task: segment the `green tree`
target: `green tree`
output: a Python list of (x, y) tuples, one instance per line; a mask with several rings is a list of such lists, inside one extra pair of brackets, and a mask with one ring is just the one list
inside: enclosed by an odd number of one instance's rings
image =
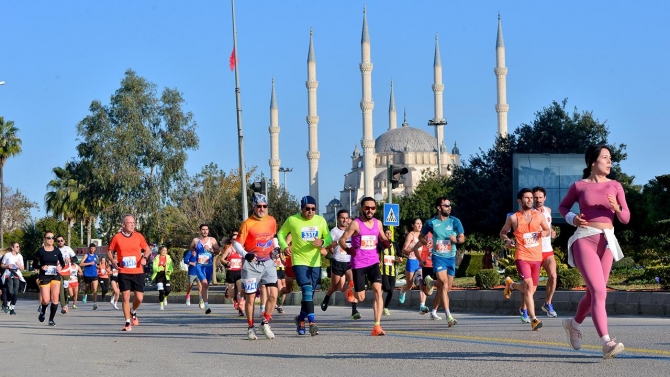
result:
[(90, 114), (78, 123), (77, 132), (82, 141), (77, 147), (80, 161), (90, 170), (89, 181), (82, 182), (84, 187), (93, 182), (103, 191), (99, 192), (105, 199), (105, 207), (102, 213), (103, 223), (110, 227), (103, 232), (114, 232), (123, 214), (130, 213), (135, 215), (141, 230), (150, 240), (165, 231), (165, 207), (172, 191), (179, 181), (186, 177), (184, 165), (187, 158), (187, 150), (198, 149), (198, 139), (195, 132), (196, 125), (192, 113), (183, 111), (185, 100), (177, 89), (165, 88), (158, 98), (156, 85), (139, 76), (133, 70), (127, 70), (120, 87), (112, 96), (108, 106), (95, 99), (89, 107)]
[[(52, 216), (48, 216), (39, 219), (35, 222), (25, 224), (21, 230), (23, 233), (23, 238), (20, 242), (23, 255), (25, 260), (32, 259), (35, 253), (42, 245), (44, 241), (43, 237), (47, 231), (51, 231), (56, 235), (61, 235), (66, 233), (69, 225), (64, 221), (59, 220)], [(72, 245), (73, 248), (81, 246), (78, 242)]]
[(19, 130), (11, 120), (5, 121), (4, 117), (0, 116), (0, 248), (4, 250), (4, 173), (3, 173), (6, 160), (21, 153), (22, 149), (22, 141), (17, 135)]

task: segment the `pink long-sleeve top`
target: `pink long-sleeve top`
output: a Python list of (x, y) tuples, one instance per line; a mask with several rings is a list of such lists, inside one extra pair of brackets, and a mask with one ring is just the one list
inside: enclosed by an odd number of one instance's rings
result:
[(610, 204), (607, 195), (610, 194), (614, 196), (622, 209), (617, 215), (620, 222), (624, 224), (628, 223), (630, 219), (630, 213), (626, 202), (623, 188), (620, 183), (614, 180), (604, 182), (596, 182), (578, 181), (572, 184), (559, 206), (559, 211), (564, 218), (576, 201), (579, 205), (580, 211), (588, 222), (612, 223), (615, 215), (615, 211)]

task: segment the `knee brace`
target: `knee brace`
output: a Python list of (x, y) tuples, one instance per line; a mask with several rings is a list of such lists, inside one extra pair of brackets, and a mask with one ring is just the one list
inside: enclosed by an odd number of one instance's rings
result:
[(311, 284), (301, 286), (302, 293), (303, 297), (302, 296), (302, 301), (313, 301), (313, 288)]

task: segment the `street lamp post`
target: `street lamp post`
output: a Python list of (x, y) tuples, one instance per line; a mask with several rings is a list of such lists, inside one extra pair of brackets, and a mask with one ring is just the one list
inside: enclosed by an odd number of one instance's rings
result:
[(439, 134), (437, 131), (437, 127), (446, 125), (447, 123), (446, 118), (442, 118), (438, 120), (434, 119), (430, 119), (428, 122), (429, 127), (430, 126), (434, 126), (436, 130), (435, 135), (436, 133), (437, 145), (437, 161), (438, 169), (437, 167), (438, 177), (442, 176), (441, 175), (441, 146), (443, 141), (439, 139)]
[(287, 188), (286, 173), (289, 173), (293, 171), (293, 168), (290, 168), (280, 167), (278, 171), (283, 173), (284, 183), (284, 190), (287, 191)]
[(351, 198), (352, 194), (351, 194), (352, 192), (355, 188), (352, 186), (348, 186), (343, 189), (349, 191), (349, 211), (350, 215), (352, 211), (352, 202)]

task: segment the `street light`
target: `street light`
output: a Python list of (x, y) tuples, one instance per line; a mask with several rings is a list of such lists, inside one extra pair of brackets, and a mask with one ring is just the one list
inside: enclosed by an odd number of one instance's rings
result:
[(352, 209), (352, 201), (351, 194), (354, 189), (355, 191), (355, 187), (351, 186), (346, 186), (348, 187), (344, 187), (344, 191), (345, 190), (349, 191), (349, 212), (351, 215)]
[(290, 168), (280, 167), (278, 171), (283, 173), (284, 181), (284, 190), (287, 191), (286, 174), (287, 173), (289, 173), (293, 171), (293, 168)]
[(437, 153), (438, 177), (442, 176), (441, 175), (441, 146), (442, 142), (439, 138), (439, 132), (437, 132), (437, 127), (446, 125), (447, 123), (446, 119), (445, 118), (441, 118), (440, 120), (431, 119), (428, 121), (428, 125), (431, 126), (435, 126), (436, 130), (436, 134), (437, 144)]

